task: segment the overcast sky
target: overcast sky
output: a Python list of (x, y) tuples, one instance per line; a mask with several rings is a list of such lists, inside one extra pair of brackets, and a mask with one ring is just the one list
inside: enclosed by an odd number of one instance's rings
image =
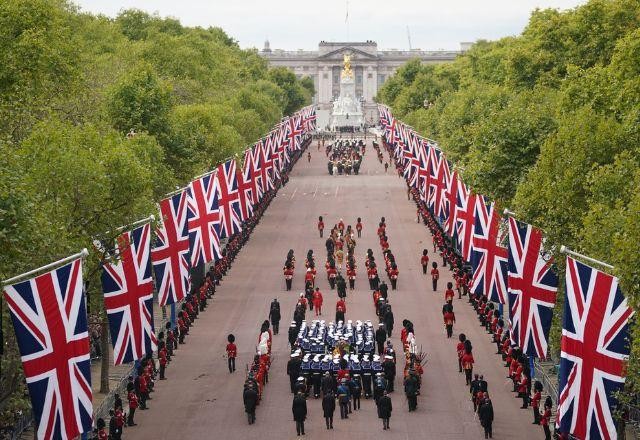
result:
[(375, 40), (380, 48), (408, 49), (409, 45), (407, 31), (409, 26), (412, 47), (430, 50), (459, 48), (459, 43), (481, 39), (497, 39), (504, 36), (520, 34), (532, 12), (536, 7), (567, 9), (584, 4), (585, 0), (349, 0), (348, 27), (346, 22), (347, 0), (119, 0), (73, 0), (86, 11), (114, 16), (122, 9), (137, 8), (164, 16), (176, 17), (186, 26), (219, 26), (238, 41), (242, 48), (253, 47), (262, 48), (265, 39), (269, 38), (272, 48), (317, 50), (318, 41), (354, 41)]

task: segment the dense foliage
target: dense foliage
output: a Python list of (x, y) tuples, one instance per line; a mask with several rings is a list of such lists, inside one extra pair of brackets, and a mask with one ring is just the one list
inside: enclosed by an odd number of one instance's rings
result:
[[(637, 239), (640, 235), (640, 4), (637, 0), (591, 0), (587, 4), (568, 11), (535, 10), (522, 34), (492, 42), (480, 41), (451, 64), (422, 66), (418, 60), (409, 62), (384, 84), (377, 99), (393, 108), (393, 113), (427, 137), (435, 139), (460, 169), (464, 179), (477, 192), (488, 196), (517, 213), (518, 217), (543, 229), (560, 265), (564, 261), (557, 251), (561, 244), (615, 265), (614, 274), (620, 277), (622, 289), (636, 310), (640, 310), (640, 252)], [(631, 394), (640, 392), (640, 325), (633, 325), (632, 358), (628, 368), (628, 388)], [(556, 312), (551, 349), (556, 357), (559, 351), (560, 314)], [(563, 300), (560, 296), (557, 308), (559, 313)]]
[[(165, 193), (244, 148), (268, 132), (281, 117), (310, 102), (314, 84), (283, 69), (269, 69), (265, 60), (252, 50), (241, 50), (235, 41), (219, 28), (186, 28), (174, 19), (165, 19), (136, 10), (123, 11), (115, 19), (83, 13), (66, 0), (2, 0), (0, 8), (0, 198), (0, 280), (77, 252), (84, 247), (91, 249), (91, 239), (155, 212), (154, 204)], [(7, 345), (0, 366), (0, 426), (4, 426), (17, 409), (25, 407), (20, 363), (6, 307), (1, 318)], [(100, 312), (102, 305), (98, 279), (98, 259), (94, 252), (87, 261), (89, 306), (93, 312)]]

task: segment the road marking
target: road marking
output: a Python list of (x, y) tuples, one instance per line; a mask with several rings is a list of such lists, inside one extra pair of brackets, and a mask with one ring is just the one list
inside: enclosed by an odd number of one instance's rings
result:
[(336, 188), (335, 196), (337, 199), (339, 188), (339, 184)]
[(319, 185), (317, 184), (315, 189), (313, 193), (313, 198), (317, 197), (316, 196), (316, 194), (318, 190)]
[(292, 200), (295, 195), (297, 191), (297, 188), (296, 188), (291, 196), (291, 198)]

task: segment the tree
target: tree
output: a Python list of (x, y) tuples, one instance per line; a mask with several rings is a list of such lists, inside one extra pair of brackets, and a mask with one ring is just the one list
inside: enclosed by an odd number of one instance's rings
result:
[(295, 74), (285, 67), (277, 67), (269, 70), (269, 78), (282, 89), (285, 93), (286, 98), (284, 112), (287, 116), (306, 104), (310, 103), (311, 97), (308, 90), (302, 87), (302, 86), (297, 80)]
[(79, 56), (75, 37), (70, 28), (70, 6), (62, 0), (8, 0), (0, 2), (0, 133), (18, 142), (28, 134), (33, 124), (51, 110), (51, 102), (58, 94), (67, 92), (71, 84), (77, 80)]
[(151, 66), (143, 64), (126, 75), (109, 91), (107, 110), (114, 128), (125, 134), (131, 130), (148, 132), (153, 135), (161, 136), (165, 134), (168, 120), (168, 115), (172, 105), (171, 91), (169, 85), (160, 80)]

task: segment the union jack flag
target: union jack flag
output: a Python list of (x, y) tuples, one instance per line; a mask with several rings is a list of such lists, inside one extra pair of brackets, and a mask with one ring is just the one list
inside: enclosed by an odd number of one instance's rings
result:
[(542, 232), (528, 224), (522, 223), (510, 217), (509, 222), (508, 271), (508, 295), (512, 328), (510, 333), (512, 341), (524, 350), (527, 355), (545, 359), (547, 353), (548, 337), (552, 319), (558, 284), (558, 277), (553, 268), (553, 259), (544, 251)]
[(118, 237), (115, 255), (103, 261), (102, 284), (105, 306), (107, 313), (114, 353), (114, 364), (119, 365), (137, 360), (156, 350), (157, 346), (153, 320), (153, 284), (150, 254), (150, 241), (151, 229), (148, 223), (126, 232)]
[(615, 423), (610, 411), (618, 404), (613, 392), (622, 389), (625, 379), (624, 364), (629, 354), (628, 341), (628, 320), (633, 314), (618, 285), (618, 279), (567, 257), (566, 270), (566, 296), (564, 310), (559, 378), (559, 399), (556, 422), (560, 432), (570, 434), (580, 439), (617, 439)]
[(251, 195), (253, 203), (257, 203), (262, 199), (264, 191), (263, 189), (260, 162), (260, 147), (256, 144), (245, 151), (243, 166), (243, 173), (245, 182), (251, 182), (252, 187), (251, 190)]
[(491, 202), (484, 196), (479, 195), (476, 200), (475, 209), (475, 221), (472, 242), (472, 256), (471, 260), (473, 268), (472, 292), (477, 295), (485, 295), (492, 301), (505, 305), (507, 292), (506, 287), (508, 251), (499, 244), (502, 240), (500, 233), (500, 215), (497, 210), (496, 204)]
[(88, 330), (82, 276), (82, 260), (78, 259), (55, 270), (32, 279), (7, 286), (4, 293), (12, 318), (33, 410), (38, 427), (37, 433), (39, 439), (72, 439), (83, 433), (91, 430), (93, 413)]
[(390, 123), (391, 116), (390, 115), (389, 110), (386, 106), (380, 105), (378, 105), (378, 109), (380, 117), (380, 122), (386, 135), (386, 133), (387, 129)]
[(458, 198), (469, 193), (464, 187), (464, 183), (458, 178), (457, 170), (454, 169), (449, 177), (444, 197), (446, 208), (446, 218), (444, 228), (448, 235), (454, 236), (456, 231)]
[(419, 172), (423, 180), (419, 183), (420, 189), (421, 200), (428, 205), (433, 169), (434, 165), (433, 163), (436, 152), (434, 151), (434, 147), (424, 140), (422, 150), (421, 165)]
[(236, 161), (232, 159), (224, 163), (219, 165), (214, 175), (215, 177), (214, 183), (217, 191), (220, 222), (220, 238), (229, 237), (235, 233), (240, 232), (243, 219), (242, 214), (240, 197), (236, 177)]
[(236, 175), (237, 173), (238, 192), (240, 199), (240, 205), (242, 217), (245, 221), (253, 216), (254, 196), (253, 194), (254, 188), (253, 176), (251, 172), (252, 164), (248, 166), (245, 165), (242, 171), (237, 168)]
[(446, 188), (445, 172), (448, 173), (448, 165), (444, 156), (439, 149), (431, 147), (431, 157), (429, 181), (428, 206), (432, 211), (435, 216), (440, 217), (442, 207), (441, 200), (443, 192)]
[(288, 144), (290, 151), (295, 151), (300, 149), (300, 145), (301, 137), (304, 133), (304, 131), (300, 126), (300, 115), (295, 117), (290, 117), (288, 121)]
[(417, 156), (419, 163), (417, 170), (417, 175), (415, 185), (416, 189), (420, 192), (421, 200), (425, 201), (425, 192), (424, 190), (428, 176), (429, 172), (428, 167), (428, 163), (429, 145), (421, 138), (417, 147)]
[(259, 160), (260, 167), (261, 181), (264, 193), (271, 189), (275, 189), (272, 172), (274, 167), (273, 160), (271, 156), (271, 146), (269, 138), (266, 138), (264, 141), (259, 143), (259, 147), (260, 161)]
[(297, 113), (302, 117), (302, 123), (303, 131), (311, 131), (315, 129), (316, 121), (316, 111), (315, 106), (307, 106), (301, 110)]
[(436, 213), (442, 222), (445, 222), (449, 213), (448, 201), (449, 203), (448, 195), (449, 187), (452, 183), (451, 178), (450, 166), (444, 154), (440, 154), (440, 163), (438, 173), (437, 185), (440, 193), (437, 199), (437, 213)]
[(475, 206), (477, 202), (477, 196), (471, 193), (471, 190), (461, 182), (458, 186), (458, 194), (456, 202), (456, 233), (462, 257), (465, 261), (470, 262), (473, 239), (473, 233), (475, 221)]
[(188, 187), (188, 196), (187, 200), (189, 237), (192, 244), (191, 260), (192, 266), (207, 263), (211, 261), (220, 259), (221, 255), (220, 248), (220, 216), (217, 193), (215, 185), (215, 177), (210, 173), (191, 182)]
[(187, 191), (185, 190), (160, 202), (160, 217), (161, 221), (156, 231), (156, 239), (155, 246), (150, 253), (158, 287), (158, 300), (160, 306), (176, 303), (183, 299), (190, 290), (190, 276), (189, 272), (191, 268), (190, 246), (188, 226)]

